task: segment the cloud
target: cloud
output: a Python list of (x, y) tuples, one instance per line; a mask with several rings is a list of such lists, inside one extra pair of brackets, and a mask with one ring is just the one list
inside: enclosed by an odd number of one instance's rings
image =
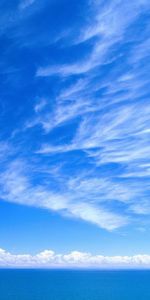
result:
[[(41, 67), (38, 68), (36, 75), (42, 77), (53, 76), (51, 75), (57, 74), (62, 76), (66, 76), (84, 74), (92, 71), (96, 67), (101, 65), (109, 61), (108, 56), (113, 47), (116, 43), (120, 43), (124, 37), (125, 33), (128, 28), (148, 6), (148, 2), (143, 3), (142, 1), (132, 1), (132, 4), (130, 6), (127, 2), (123, 3), (120, 1), (110, 1), (108, 5), (108, 2), (103, 8), (100, 4), (95, 6), (95, 14), (92, 19), (89, 26), (87, 24), (81, 31), (77, 39), (75, 44), (81, 43), (86, 41), (92, 38), (97, 37), (96, 41), (91, 52), (81, 60), (75, 63), (61, 65)], [(123, 16), (126, 15), (126, 18)]]
[[(97, 36), (101, 38), (109, 38), (107, 39), (118, 37), (118, 38), (122, 38), (126, 30), (135, 20), (142, 11), (146, 10), (149, 5), (149, 1), (142, 1), (138, 0), (138, 1), (133, 0), (131, 5), (130, 6), (128, 2), (123, 3), (120, 1), (113, 1), (107, 2), (100, 4), (99, 2), (93, 1), (92, 0), (93, 7), (92, 22), (82, 29), (80, 34), (78, 38), (77, 39), (78, 43), (84, 42), (96, 36), (97, 38)], [(124, 14), (126, 14), (126, 18), (124, 18)]]
[(36, 0), (21, 0), (19, 7), (19, 9), (23, 10), (31, 6)]
[[(141, 215), (145, 214), (149, 215), (150, 210), (147, 202), (149, 197), (150, 186), (147, 180), (150, 174), (149, 161), (149, 154), (150, 150), (149, 141), (149, 105), (145, 106), (145, 103), (141, 101), (139, 111), (139, 105), (130, 103), (117, 107), (113, 107), (106, 110), (101, 114), (85, 116), (81, 122), (71, 142), (62, 144), (53, 145), (49, 143), (43, 145), (36, 153), (49, 156), (58, 155), (76, 155), (80, 154), (84, 155), (89, 176), (82, 166), (83, 177), (79, 175), (75, 178), (67, 181), (72, 192), (76, 191), (78, 198), (95, 201), (97, 203), (103, 203), (108, 208), (113, 200), (113, 208), (117, 207), (116, 202), (125, 203), (123, 210), (124, 215), (132, 213), (133, 215), (130, 220), (136, 218), (137, 214)], [(93, 173), (90, 163), (101, 170), (105, 170), (106, 176), (95, 170)], [(114, 172), (116, 166), (120, 168), (119, 174)], [(66, 188), (68, 189), (68, 184)]]
[(49, 187), (46, 185), (38, 185), (34, 186), (31, 182), (32, 178), (31, 173), (29, 178), (30, 169), (27, 172), (27, 167), (23, 162), (16, 160), (8, 166), (6, 170), (1, 174), (0, 181), (1, 191), (0, 195), (1, 199), (9, 202), (13, 202), (19, 204), (38, 207), (45, 209), (54, 211), (60, 213), (61, 215), (78, 219), (92, 223), (100, 227), (110, 231), (115, 229), (124, 225), (128, 222), (127, 217), (118, 214), (102, 207), (94, 202), (91, 195), (91, 199), (86, 199), (86, 192), (83, 200), (81, 193), (77, 190), (76, 186), (71, 183), (72, 187), (66, 187), (66, 191), (64, 192), (61, 190), (56, 192), (50, 186), (50, 181), (49, 183)]
[[(16, 25), (14, 34), (19, 42), (19, 49), (30, 50), (27, 55), (31, 54), (31, 66), (33, 56), (33, 73), (38, 63), (35, 79), (31, 78), (31, 83), (25, 82), (29, 93), (33, 98), (34, 91), (41, 96), (37, 103), (30, 101), (24, 101), (25, 105), (30, 102), (30, 106), (25, 106), (23, 111), (28, 112), (24, 130), (12, 136), (12, 143), (20, 149), (20, 156), (23, 162), (10, 160), (1, 171), (0, 183), (1, 187), (0, 195), (3, 200), (25, 205), (30, 205), (57, 212), (64, 216), (86, 221), (108, 230), (113, 230), (130, 223), (136, 224), (150, 215), (148, 200), (150, 187), (148, 181), (150, 173), (149, 156), (150, 151), (149, 138), (150, 131), (149, 122), (150, 109), (149, 102), (149, 91), (150, 81), (147, 75), (150, 70), (147, 62), (149, 43), (149, 23), (145, 27), (146, 22), (145, 18), (150, 5), (148, 1), (140, 0), (131, 3), (119, 1), (90, 1), (90, 17), (85, 19), (85, 25), (75, 29), (73, 24), (69, 30), (62, 28), (61, 33), (66, 30), (67, 36), (56, 37), (48, 27), (45, 36), (45, 22), (35, 22), (37, 14), (39, 19), (43, 20), (47, 6), (41, 2), (34, 14), (21, 14), (20, 18), (21, 28), (19, 32)], [(56, 175), (53, 171), (56, 164), (62, 164)], [(22, 9), (28, 8), (33, 2), (25, 1)], [(42, 170), (42, 177), (38, 170), (42, 169), (50, 168), (49, 172)], [(41, 25), (38, 32), (34, 23)], [(24, 156), (28, 162), (28, 166), (24, 160)], [(29, 94), (26, 99), (31, 99)], [(54, 27), (51, 22), (50, 28)]]
[(106, 269), (113, 268), (150, 268), (150, 255), (145, 255), (143, 254), (131, 256), (113, 256), (93, 255), (90, 253), (75, 251), (65, 254), (57, 254), (51, 250), (45, 250), (39, 253), (34, 255), (28, 254), (13, 254), (3, 249), (0, 249), (0, 267), (6, 268), (10, 267), (17, 268), (24, 268), (28, 267), (35, 268), (94, 268), (99, 269), (108, 268)]
[[(149, 106), (145, 106), (145, 103), (141, 103), (141, 108), (140, 112), (137, 104), (133, 104), (123, 105), (117, 108), (108, 110), (101, 115), (95, 116), (85, 117), (81, 123), (77, 131), (75, 136), (70, 144), (57, 145), (55, 146), (47, 144), (42, 146), (37, 153), (46, 154), (51, 153), (66, 152), (76, 150), (81, 150), (86, 151), (89, 156), (94, 158), (97, 163), (123, 163), (127, 164), (132, 163), (143, 160), (148, 162), (149, 158), (149, 153), (150, 149), (149, 144), (149, 115), (150, 111)], [(144, 164), (145, 168), (148, 165)]]
[[(111, 1), (103, 5), (97, 4), (94, 0), (94, 6), (90, 24), (86, 24), (78, 35), (77, 40), (74, 46), (78, 47), (81, 43), (86, 44), (92, 38), (97, 37), (93, 41), (92, 45), (83, 57), (81, 56), (73, 62), (39, 67), (36, 74), (37, 76), (42, 77), (57, 75), (63, 80), (63, 86), (65, 86), (66, 82), (72, 78), (70, 85), (62, 89), (55, 100), (55, 109), (51, 113), (41, 117), (32, 122), (33, 126), (40, 124), (47, 133), (59, 126), (76, 118), (92, 112), (97, 112), (101, 113), (106, 107), (127, 102), (127, 107), (129, 101), (132, 102), (138, 101), (140, 97), (147, 96), (149, 84), (149, 80), (146, 75), (148, 71), (145, 66), (141, 69), (139, 62), (147, 57), (149, 42), (148, 36), (141, 35), (141, 40), (134, 34), (130, 37), (129, 28), (133, 29), (137, 21), (149, 6), (148, 1), (132, 1), (131, 6), (126, 2)], [(114, 63), (109, 72), (103, 74), (103, 69), (106, 65), (110, 65)], [(123, 51), (129, 41), (129, 45), (126, 52)], [(133, 46), (129, 47), (132, 41)], [(97, 95), (99, 92), (99, 102)], [(123, 17), (126, 13), (126, 18)], [(75, 81), (74, 76), (77, 78)]]
[(42, 99), (35, 105), (34, 109), (36, 113), (40, 112), (44, 109), (47, 104), (47, 103), (46, 99)]

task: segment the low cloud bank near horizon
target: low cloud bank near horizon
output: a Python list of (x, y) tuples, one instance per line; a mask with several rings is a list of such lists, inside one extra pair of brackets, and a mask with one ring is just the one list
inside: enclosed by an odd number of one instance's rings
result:
[(116, 268), (116, 269), (123, 268), (150, 268), (150, 255), (142, 254), (135, 255), (131, 256), (113, 256), (93, 255), (90, 253), (77, 251), (73, 251), (69, 253), (65, 254), (58, 254), (51, 250), (45, 250), (41, 252), (34, 255), (28, 254), (14, 254), (7, 251), (3, 249), (0, 249), (0, 268), (59, 268), (91, 268), (100, 269), (107, 268), (105, 269)]

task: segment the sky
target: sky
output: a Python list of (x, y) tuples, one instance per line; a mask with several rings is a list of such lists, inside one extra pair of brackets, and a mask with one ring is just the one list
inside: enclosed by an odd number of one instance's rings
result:
[(112, 0), (19, 0), (9, 1), (1, 0), (0, 7), (0, 129), (0, 267), (27, 267), (47, 267), (94, 266), (105, 267), (125, 266), (150, 267), (150, 102), (149, 98), (150, 92), (150, 4), (149, 0), (134, 0), (130, 1)]

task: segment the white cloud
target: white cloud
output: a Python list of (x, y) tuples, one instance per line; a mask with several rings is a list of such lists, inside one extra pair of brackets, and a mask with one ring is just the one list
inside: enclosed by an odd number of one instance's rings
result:
[[(97, 164), (114, 162), (115, 163), (119, 163), (134, 164), (143, 160), (149, 162), (149, 153), (150, 149), (149, 140), (149, 119), (150, 107), (146, 105), (141, 103), (139, 111), (139, 105), (123, 105), (119, 107), (114, 109), (108, 110), (102, 114), (101, 113), (97, 116), (84, 117), (83, 121), (80, 124), (75, 136), (70, 144), (58, 145), (54, 146), (49, 144), (42, 145), (41, 149), (39, 149), (38, 153), (44, 154), (62, 152), (66, 152), (76, 150), (80, 150), (87, 151), (88, 157), (93, 157)], [(148, 167), (145, 163), (145, 171)], [(140, 170), (140, 171), (144, 171), (144, 167)]]
[[(128, 56), (127, 60), (128, 64), (128, 72), (123, 69), (121, 73), (117, 63), (116, 67), (112, 67), (112, 72), (99, 79), (95, 77), (101, 72), (101, 69), (95, 69), (96, 67), (100, 68), (112, 61), (118, 60), (121, 54), (123, 63), (126, 64), (126, 58), (119, 50), (119, 53), (113, 55), (115, 49), (120, 46), (121, 43), (127, 43), (127, 32), (129, 28), (140, 14), (145, 11), (149, 4), (147, 1), (132, 1), (131, 6), (126, 2), (111, 1), (102, 7), (99, 4), (95, 6), (94, 15), (90, 24), (84, 27), (83, 28), (76, 42), (77, 43), (83, 42), (96, 35), (97, 37), (96, 41), (93, 41), (93, 49), (82, 59), (70, 64), (57, 65), (41, 67), (37, 70), (37, 76), (47, 76), (55, 74), (61, 75), (64, 81), (72, 75), (78, 75), (78, 81), (66, 88), (61, 90), (56, 100), (56, 103), (54, 111), (44, 117), (39, 118), (35, 121), (31, 122), (31, 127), (40, 124), (47, 133), (56, 127), (77, 117), (82, 116), (88, 113), (101, 111), (105, 108), (117, 103), (119, 104), (126, 101), (134, 102), (145, 94), (149, 84), (149, 79), (145, 76), (144, 69), (139, 68), (138, 64), (143, 58), (147, 57), (149, 43), (149, 39), (145, 39), (144, 43), (137, 40), (135, 36), (129, 38), (129, 41), (135, 43), (132, 50), (128, 49)], [(99, 102), (94, 94), (99, 91)], [(101, 89), (106, 89), (102, 96), (101, 94)], [(126, 18), (123, 17), (126, 13)]]
[[(89, 24), (83, 27), (75, 40), (70, 39), (74, 47), (93, 38), (92, 45), (88, 53), (82, 58), (72, 63), (67, 63), (60, 65), (54, 65), (38, 68), (36, 76), (50, 76), (55, 74), (60, 76), (59, 81), (62, 85), (56, 84), (56, 96), (52, 105), (49, 99), (50, 106), (45, 109), (45, 102), (41, 101), (34, 107), (35, 113), (33, 119), (28, 122), (26, 126), (28, 128), (38, 125), (42, 127), (47, 134), (58, 126), (66, 125), (65, 129), (61, 130), (62, 134), (55, 140), (55, 144), (50, 143), (51, 137), (42, 138), (43, 144), (35, 151), (36, 155), (43, 154), (48, 155), (62, 154), (66, 152), (76, 151), (82, 155), (86, 161), (81, 171), (82, 175), (74, 176), (64, 173), (60, 175), (64, 189), (56, 193), (46, 186), (33, 186), (30, 181), (30, 175), (23, 172), (17, 173), (17, 170), (10, 172), (10, 166), (3, 176), (3, 185), (6, 189), (3, 198), (14, 202), (37, 206), (58, 211), (62, 214), (88, 221), (108, 230), (112, 230), (129, 222), (128, 215), (133, 214), (130, 220), (137, 214), (149, 214), (150, 210), (147, 203), (148, 193), (150, 187), (144, 179), (149, 177), (150, 173), (149, 160), (150, 147), (149, 142), (149, 135), (150, 131), (149, 122), (150, 108), (148, 99), (149, 95), (149, 79), (146, 64), (141, 68), (140, 64), (148, 56), (149, 40), (147, 36), (143, 38), (143, 33), (137, 37), (132, 26), (130, 35), (129, 30), (138, 17), (150, 6), (149, 1), (139, 0), (133, 0), (132, 3), (117, 1), (106, 2), (102, 8), (97, 0), (92, 8), (94, 12)], [(68, 125), (69, 131), (75, 119), (77, 127), (72, 127), (72, 137), (68, 139)], [(118, 201), (121, 206), (124, 217), (118, 213), (117, 207)], [(103, 72), (103, 67), (111, 63), (113, 65)], [(114, 165), (118, 167), (119, 173), (113, 171)], [(18, 177), (19, 187), (15, 182), (14, 177)], [(66, 165), (70, 163), (64, 154)], [(63, 144), (64, 136), (68, 142)], [(102, 170), (104, 165), (105, 173), (110, 173), (105, 175)], [(97, 168), (101, 168), (98, 174)]]
[(41, 112), (45, 107), (47, 103), (46, 99), (42, 99), (35, 105), (34, 109), (36, 113)]
[[(53, 191), (50, 187), (50, 182), (48, 187), (47, 185), (39, 185), (33, 186), (30, 181), (31, 175), (25, 164), (19, 161), (15, 161), (9, 165), (5, 172), (1, 173), (0, 182), (1, 189), (0, 196), (3, 200), (20, 204), (38, 207), (49, 210), (52, 210), (57, 212), (64, 216), (75, 218), (92, 223), (100, 227), (110, 231), (122, 226), (126, 224), (128, 221), (127, 217), (118, 214), (102, 207), (94, 202), (91, 195), (91, 199), (87, 199), (85, 191), (84, 192), (84, 200), (81, 196), (81, 193), (77, 191), (76, 187), (72, 188), (66, 187), (65, 193), (64, 191), (57, 192)], [(66, 185), (65, 181), (63, 185)]]
[[(63, 76), (69, 76), (75, 74), (84, 74), (91, 71), (96, 67), (102, 64), (107, 61), (107, 56), (113, 45), (121, 41), (124, 37), (125, 32), (129, 26), (133, 23), (143, 10), (147, 9), (148, 2), (143, 3), (143, 2), (134, 0), (129, 6), (129, 2), (115, 1), (111, 1), (106, 5), (102, 8), (99, 4), (95, 6), (95, 16), (91, 19), (93, 19), (89, 26), (88, 25), (82, 29), (76, 41), (76, 45), (78, 43), (84, 42), (91, 38), (96, 36), (97, 40), (94, 44), (93, 50), (91, 52), (87, 57), (82, 60), (72, 64), (68, 64), (52, 66), (39, 67), (37, 71), (37, 76), (47, 77), (56, 74)], [(124, 17), (126, 14), (126, 18)]]
[[(149, 106), (141, 102), (139, 110), (139, 105), (135, 104), (122, 105), (117, 108), (113, 108), (106, 110), (101, 114), (96, 115), (85, 116), (80, 125), (74, 137), (70, 143), (58, 145), (43, 144), (37, 153), (45, 155), (52, 155), (58, 153), (63, 153), (79, 150), (85, 155), (87, 163), (91, 162), (97, 167), (102, 167), (107, 164), (119, 164), (121, 167), (121, 172), (117, 176), (113, 173), (113, 169), (108, 166), (109, 174), (103, 177), (103, 174), (95, 175), (97, 174), (90, 173), (91, 167), (88, 169), (89, 175), (82, 170), (83, 174), (72, 179), (67, 179), (67, 183), (66, 190), (68, 190), (74, 194), (74, 190), (78, 198), (87, 201), (93, 201), (96, 203), (104, 203), (108, 208), (111, 201), (118, 201), (122, 203), (126, 203), (126, 208), (122, 213), (132, 211), (133, 215), (139, 214), (143, 215), (143, 213), (149, 215), (150, 211), (149, 206), (146, 201), (150, 189), (150, 185), (145, 179), (149, 177), (150, 173), (149, 160), (150, 147), (149, 142), (149, 116), (150, 110)], [(115, 208), (115, 203), (113, 207)]]
[(141, 62), (142, 60), (149, 57), (150, 55), (148, 50), (150, 47), (150, 40), (149, 38), (145, 40), (143, 41), (145, 42), (141, 42), (138, 46), (136, 45), (133, 49), (132, 53), (131, 54), (131, 58), (130, 56), (129, 61), (133, 64)]
[(131, 256), (113, 256), (93, 255), (89, 253), (77, 251), (72, 251), (71, 253), (63, 254), (57, 254), (51, 250), (45, 250), (35, 255), (27, 254), (13, 254), (3, 249), (0, 249), (0, 267), (8, 267), (19, 268), (17, 267), (23, 268), (27, 267), (36, 268), (95, 268), (99, 269), (108, 268), (106, 269), (113, 268), (150, 268), (150, 255), (145, 255), (143, 254)]
[(114, 0), (115, 1), (110, 1), (102, 4), (98, 1), (91, 1), (92, 8), (93, 12), (92, 17), (92, 22), (82, 29), (80, 34), (76, 41), (79, 43), (84, 42), (94, 37), (107, 38), (116, 38), (114, 37), (122, 38), (125, 31), (135, 20), (140, 13), (145, 10), (149, 7), (149, 1), (139, 1), (133, 0), (131, 4), (127, 2), (118, 1)]
[(23, 10), (31, 6), (36, 0), (21, 0), (20, 4), (19, 5), (19, 9)]

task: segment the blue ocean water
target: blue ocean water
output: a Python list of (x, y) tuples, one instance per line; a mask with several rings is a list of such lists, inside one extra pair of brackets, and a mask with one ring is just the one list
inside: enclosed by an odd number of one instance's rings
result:
[(150, 300), (150, 271), (84, 271), (62, 270), (0, 270), (0, 300)]

